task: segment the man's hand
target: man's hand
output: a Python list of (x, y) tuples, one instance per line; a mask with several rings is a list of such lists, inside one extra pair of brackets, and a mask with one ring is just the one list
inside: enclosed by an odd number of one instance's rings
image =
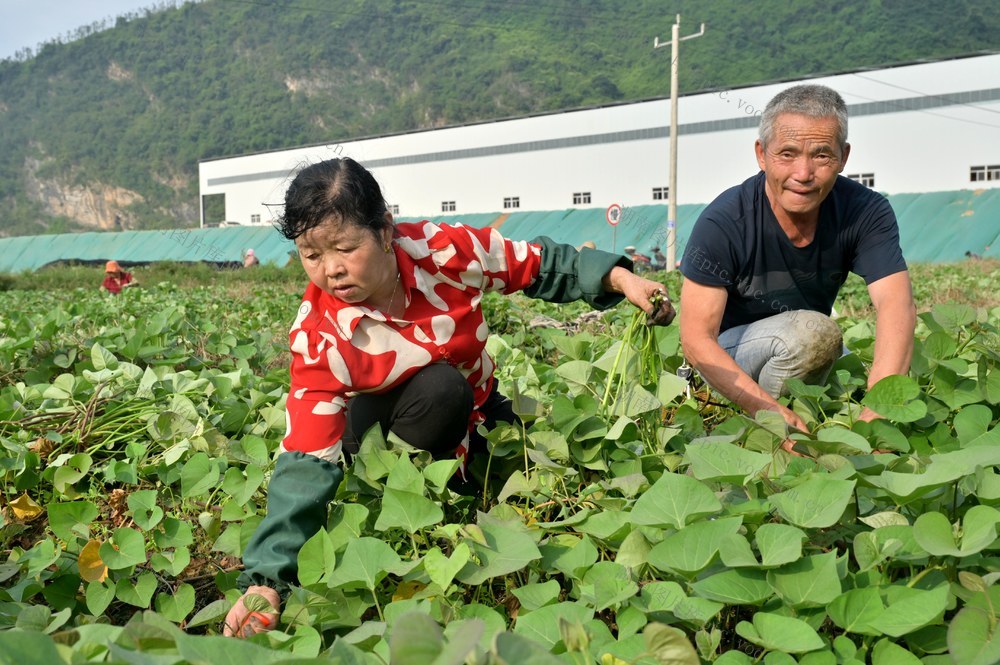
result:
[[(778, 413), (782, 416), (789, 427), (808, 434), (808, 427), (798, 414), (783, 405), (775, 404), (774, 406), (767, 409)], [(782, 449), (795, 456), (804, 456), (792, 449), (796, 442), (790, 438), (786, 438), (781, 445)]]
[(882, 418), (882, 416), (876, 412), (865, 406), (859, 415), (858, 420), (866, 422), (870, 422), (874, 420)]
[[(259, 632), (269, 630), (276, 625), (280, 611), (280, 598), (277, 592), (272, 588), (263, 586), (251, 586), (230, 610), (225, 619), (223, 634), (228, 637), (247, 638)], [(258, 599), (250, 600), (251, 595), (263, 599), (275, 611), (255, 611), (250, 608), (260, 603)]]

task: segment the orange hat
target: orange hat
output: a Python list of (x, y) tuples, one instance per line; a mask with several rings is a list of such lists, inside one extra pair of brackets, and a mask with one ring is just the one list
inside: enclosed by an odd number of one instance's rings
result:
[(105, 271), (106, 273), (117, 272), (121, 271), (119, 264), (114, 260), (110, 260), (106, 262)]

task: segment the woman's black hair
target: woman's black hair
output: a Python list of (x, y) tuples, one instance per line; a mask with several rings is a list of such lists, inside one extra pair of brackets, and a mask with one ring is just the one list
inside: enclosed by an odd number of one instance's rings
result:
[(278, 222), (280, 231), (286, 238), (293, 240), (309, 230), (330, 219), (362, 227), (368, 230), (378, 238), (380, 233), (391, 224), (386, 219), (387, 206), (378, 183), (368, 170), (350, 158), (335, 158), (306, 166), (299, 171), (286, 192), (284, 212)]

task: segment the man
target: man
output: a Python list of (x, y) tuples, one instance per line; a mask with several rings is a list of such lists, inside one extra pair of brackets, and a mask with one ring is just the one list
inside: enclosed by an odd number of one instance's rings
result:
[(248, 268), (253, 267), (259, 265), (259, 260), (255, 253), (254, 249), (250, 248), (246, 252), (244, 256), (243, 263), (243, 268)]
[[(874, 360), (867, 379), (869, 388), (885, 376), (907, 373), (912, 353), (915, 312), (909, 276), (900, 248), (895, 214), (883, 196), (840, 175), (849, 157), (846, 104), (837, 92), (819, 85), (799, 85), (781, 92), (770, 101), (763, 114), (755, 149), (761, 173), (720, 195), (700, 216), (687, 243), (681, 268), (682, 275), (680, 336), (686, 358), (712, 387), (752, 415), (763, 408), (780, 413), (791, 428), (807, 430), (804, 420), (776, 400), (785, 391), (785, 380), (795, 377), (810, 383), (823, 383), (842, 350), (840, 329), (828, 316), (849, 270), (864, 278), (877, 315)], [(866, 408), (859, 417), (867, 422), (880, 416)]]
[(652, 248), (652, 259), (651, 266), (653, 271), (661, 271), (666, 269), (666, 257), (661, 251), (660, 247), (657, 246)]

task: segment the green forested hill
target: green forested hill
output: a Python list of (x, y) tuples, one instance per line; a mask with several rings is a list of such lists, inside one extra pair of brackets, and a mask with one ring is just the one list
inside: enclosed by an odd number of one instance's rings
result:
[(49, 43), (32, 56), (0, 62), (0, 236), (97, 227), (150, 228), (193, 225), (197, 219), (197, 163), (199, 159), (586, 105), (669, 94), (669, 49), (652, 50), (653, 37), (668, 40), (675, 13), (682, 13), (684, 35), (707, 23), (706, 36), (684, 44), (680, 80), (683, 91), (725, 87), (995, 49), (1000, 28), (1000, 5), (969, 0), (844, 0), (840, 3), (635, 0), (508, 0), (205, 0), (120, 18), (115, 26), (67, 43)]

